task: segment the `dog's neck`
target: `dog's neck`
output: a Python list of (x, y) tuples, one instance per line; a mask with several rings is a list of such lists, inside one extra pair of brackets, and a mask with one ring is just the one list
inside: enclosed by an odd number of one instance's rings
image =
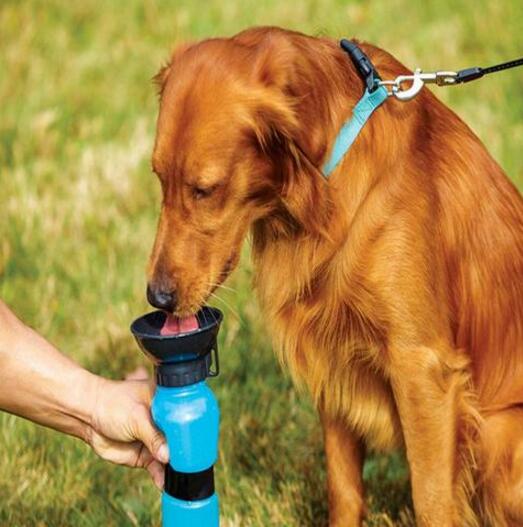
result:
[[(324, 230), (309, 231), (282, 205), (255, 223), (252, 228), (254, 261), (258, 271), (263, 275), (263, 269), (277, 269), (277, 261), (292, 261), (295, 268), (295, 291), (307, 291), (316, 280), (338, 261), (337, 255), (347, 240), (367, 236), (368, 232), (360, 233), (359, 214), (365, 208), (365, 215), (374, 214), (383, 224), (392, 213), (387, 198), (402, 183), (401, 162), (410, 147), (411, 137), (404, 133), (399, 139), (382, 123), (391, 123), (391, 113), (401, 114), (404, 130), (412, 130), (404, 123), (416, 118), (421, 105), (414, 103), (407, 107), (396, 104), (393, 108), (387, 101), (369, 121), (348, 154), (342, 160), (329, 179), (325, 179), (321, 171), (342, 125), (350, 116), (352, 109), (359, 99), (364, 89), (363, 83), (347, 57), (334, 41), (323, 39), (309, 39), (302, 44), (309, 47), (308, 52), (300, 54), (298, 65), (288, 79), (287, 91), (296, 99), (296, 112), (300, 119), (300, 132), (295, 141), (315, 168), (307, 173), (308, 183), (314, 180), (315, 197), (306, 201), (310, 204), (307, 214), (320, 216), (315, 225), (326, 225)], [(380, 71), (389, 79), (403, 71), (404, 67), (389, 55), (371, 46), (361, 45)], [(298, 193), (308, 186), (303, 184), (292, 190)], [(379, 191), (384, 186), (391, 190)]]
[[(339, 47), (337, 43), (329, 39), (313, 39), (304, 37), (299, 54), (297, 53), (286, 77), (284, 86), (279, 88), (289, 94), (299, 121), (299, 130), (293, 140), (297, 149), (304, 155), (307, 167), (302, 167), (305, 173), (297, 186), (290, 190), (302, 199), (303, 193), (314, 191), (315, 195), (309, 201), (310, 207), (305, 215), (307, 219), (313, 216), (321, 217), (312, 225), (320, 229), (307, 229), (283, 203), (277, 203), (275, 209), (253, 225), (254, 252), (264, 251), (267, 243), (295, 243), (302, 237), (316, 237), (319, 245), (323, 241), (330, 245), (332, 254), (347, 235), (350, 219), (363, 201), (375, 181), (375, 170), (371, 172), (368, 153), (360, 154), (368, 147), (369, 137), (376, 135), (374, 123), (369, 123), (359, 146), (342, 161), (331, 179), (327, 181), (322, 172), (322, 168), (333, 146), (336, 136), (363, 92), (365, 86), (347, 56)], [(365, 50), (375, 54), (374, 48), (365, 45)], [(352, 190), (347, 198), (347, 189)], [(349, 160), (351, 167), (346, 170)]]

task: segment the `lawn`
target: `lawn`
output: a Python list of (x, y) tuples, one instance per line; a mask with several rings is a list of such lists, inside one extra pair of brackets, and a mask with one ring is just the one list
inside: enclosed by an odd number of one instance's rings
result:
[[(301, 0), (190, 1), (128, 0), (38, 1), (0, 0), (0, 298), (4, 299), (24, 320), (81, 363), (95, 372), (117, 378), (144, 362), (127, 329), (131, 320), (146, 310), (144, 269), (152, 242), (159, 205), (159, 187), (149, 168), (157, 101), (150, 79), (176, 44), (185, 40), (232, 34), (251, 25), (274, 24), (312, 33), (364, 38), (388, 49), (411, 68), (450, 69), (501, 62), (523, 54), (523, 3), (518, 0), (429, 0), (422, 2), (399, 0)], [(242, 263), (215, 304), (226, 312), (221, 338), (222, 375), (212, 382), (222, 408), (220, 460), (216, 472), (224, 526), (324, 526), (327, 522), (321, 431), (306, 394), (297, 393), (276, 362), (250, 287), (249, 250), (246, 246)], [(144, 473), (105, 464), (80, 442), (5, 414), (0, 414), (0, 526), (74, 526), (79, 527), (159, 525), (159, 496)], [(438, 95), (469, 123), (520, 189), (523, 185), (523, 72), (515, 69), (462, 87), (435, 89)], [(400, 455), (371, 457), (365, 466), (371, 526), (413, 525), (409, 502), (408, 475)]]

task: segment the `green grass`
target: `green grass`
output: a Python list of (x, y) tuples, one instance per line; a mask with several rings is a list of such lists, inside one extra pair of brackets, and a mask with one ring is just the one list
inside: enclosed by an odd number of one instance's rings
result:
[[(312, 33), (365, 38), (387, 48), (411, 67), (451, 69), (475, 65), (487, 65), (516, 57), (523, 51), (523, 5), (520, 1), (450, 0), (416, 2), (401, 0), (342, 1), (336, 0), (290, 2), (283, 0), (216, 1), (85, 0), (81, 2), (1, 0), (0, 7), (0, 296), (26, 321), (79, 361), (96, 372), (118, 378), (143, 361), (128, 332), (129, 321), (144, 311), (144, 269), (154, 233), (160, 190), (149, 169), (157, 102), (150, 79), (176, 42), (232, 33), (254, 24), (276, 24)], [(224, 526), (323, 526), (327, 521), (321, 430), (306, 396), (297, 393), (276, 363), (251, 290), (247, 249), (242, 266), (228, 283), (235, 291), (223, 291), (226, 320), (221, 336), (222, 375), (212, 383), (221, 403), (223, 417), (218, 481)], [(159, 524), (159, 497), (144, 474), (103, 463), (79, 442), (5, 414), (0, 416), (0, 526), (143, 526)], [(520, 70), (493, 76), (467, 86), (436, 90), (475, 130), (518, 186), (523, 186), (523, 77)], [(406, 468), (400, 456), (371, 458), (365, 468), (371, 512), (369, 526), (412, 525)]]

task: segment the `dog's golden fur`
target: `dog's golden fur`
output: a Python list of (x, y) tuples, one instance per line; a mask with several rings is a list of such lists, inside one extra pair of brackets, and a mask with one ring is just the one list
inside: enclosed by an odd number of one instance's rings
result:
[[(320, 413), (325, 435), (331, 526), (359, 525), (364, 513), (361, 471), (365, 450), (406, 447), (418, 525), (439, 527), (472, 525), (523, 526), (523, 203), (520, 195), (470, 129), (426, 88), (409, 104), (390, 99), (376, 111), (328, 182), (320, 172), (338, 132), (363, 90), (362, 81), (334, 40), (314, 38), (275, 28), (255, 28), (228, 39), (214, 39), (182, 47), (158, 76), (161, 104), (153, 166), (162, 181), (164, 202), (150, 267), (150, 287), (178, 292), (177, 315), (195, 311), (236, 265), (242, 240), (252, 231), (256, 287), (280, 358), (298, 382), (308, 387)], [(387, 80), (407, 70), (385, 51), (364, 43), (360, 44)]]

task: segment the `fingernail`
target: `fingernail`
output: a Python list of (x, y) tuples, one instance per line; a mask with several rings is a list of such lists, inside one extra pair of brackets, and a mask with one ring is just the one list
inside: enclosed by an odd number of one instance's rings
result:
[(157, 452), (158, 458), (162, 463), (167, 463), (169, 460), (169, 452), (167, 444), (163, 443), (160, 447)]
[(156, 486), (159, 490), (163, 490), (164, 488), (164, 479), (163, 475), (158, 475), (154, 478), (154, 482)]

